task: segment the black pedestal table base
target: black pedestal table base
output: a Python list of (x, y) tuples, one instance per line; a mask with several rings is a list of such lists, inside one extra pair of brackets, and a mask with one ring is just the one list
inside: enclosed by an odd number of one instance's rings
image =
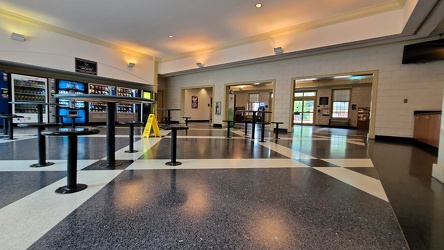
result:
[(81, 191), (87, 188), (86, 184), (77, 183), (77, 137), (80, 135), (87, 135), (96, 134), (100, 132), (100, 131), (96, 129), (82, 128), (62, 128), (56, 131), (42, 131), (41, 135), (50, 136), (67, 136), (68, 138), (67, 177), (67, 185), (58, 188), (55, 192), (63, 194), (67, 194)]
[(174, 166), (181, 165), (181, 162), (177, 162), (176, 159), (176, 154), (177, 136), (177, 130), (183, 130), (188, 129), (188, 127), (180, 125), (171, 125), (166, 128), (172, 130), (171, 139), (171, 161), (166, 163), (165, 164), (165, 165)]

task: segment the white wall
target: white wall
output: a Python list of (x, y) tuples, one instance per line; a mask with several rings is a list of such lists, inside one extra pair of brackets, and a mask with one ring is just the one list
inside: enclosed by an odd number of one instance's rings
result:
[(329, 21), (323, 20), (319, 23), (306, 25), (302, 24), (264, 36), (259, 36), (247, 43), (242, 43), (235, 46), (223, 48), (216, 47), (212, 48), (208, 48), (200, 52), (190, 53), (185, 56), (172, 59), (165, 59), (159, 66), (159, 73), (163, 74), (196, 68), (196, 62), (204, 63), (205, 67), (244, 60), (274, 55), (274, 47), (282, 46), (285, 52), (289, 52), (300, 51), (356, 41), (388, 36), (401, 33), (405, 23), (405, 19), (409, 17), (410, 12), (403, 9), (397, 9), (395, 10), (364, 17), (357, 19), (350, 16), (344, 17), (340, 23), (335, 17), (331, 17)]
[[(281, 121), (285, 123), (280, 127), (289, 129), (291, 116), (292, 82), (292, 77), (317, 76), (353, 72), (374, 71), (378, 72), (373, 87), (377, 88), (376, 95), (376, 108), (374, 116), (376, 135), (404, 137), (413, 137), (413, 110), (441, 110), (444, 82), (444, 61), (439, 61), (423, 64), (402, 65), (401, 62), (404, 43), (385, 45), (305, 57), (253, 65), (172, 77), (167, 80), (170, 87), (167, 94), (172, 106), (181, 105), (180, 89), (189, 86), (214, 85), (214, 101), (222, 101), (222, 110), (226, 110), (225, 95), (225, 84), (230, 83), (248, 81), (259, 81), (263, 79), (274, 79), (276, 83), (274, 96), (275, 102), (272, 110), (275, 121)], [(215, 123), (222, 124), (223, 116), (215, 116)], [(404, 103), (403, 99), (408, 99), (408, 103)]]
[[(157, 75), (154, 68), (154, 61), (145, 55), (139, 53), (127, 52), (121, 50), (117, 48), (108, 47), (51, 31), (29, 23), (10, 19), (0, 14), (0, 59), (2, 60), (56, 69), (73, 72), (75, 71), (75, 59), (76, 57), (97, 62), (98, 76), (135, 82), (149, 84), (153, 84)], [(12, 32), (23, 34), (26, 38), (25, 42), (15, 41), (9, 38)], [(127, 67), (128, 62), (133, 62), (137, 64), (134, 68)]]
[[(364, 84), (360, 85), (355, 85), (347, 87), (340, 87), (343, 88), (351, 88), (351, 97), (349, 111), (350, 122), (350, 126), (355, 127), (357, 126), (357, 116), (359, 107), (370, 107), (371, 101), (371, 84)], [(325, 87), (317, 89), (317, 99), (316, 101), (317, 109), (319, 108), (321, 111), (315, 121), (317, 125), (329, 125), (329, 118), (331, 117), (332, 99), (332, 95), (333, 89), (338, 89), (338, 87)], [(319, 97), (328, 97), (329, 102), (328, 105), (319, 105)], [(331, 111), (329, 116), (322, 116), (322, 108), (327, 108)], [(352, 111), (352, 104), (356, 105), (356, 109)]]
[[(187, 116), (191, 117), (190, 120), (211, 120), (211, 106), (212, 88), (203, 88), (201, 89), (189, 89), (185, 90), (184, 99), (183, 116)], [(194, 110), (191, 106), (191, 102), (192, 96), (198, 96), (198, 108)], [(181, 116), (177, 118), (182, 118)], [(176, 118), (172, 120), (177, 120)]]

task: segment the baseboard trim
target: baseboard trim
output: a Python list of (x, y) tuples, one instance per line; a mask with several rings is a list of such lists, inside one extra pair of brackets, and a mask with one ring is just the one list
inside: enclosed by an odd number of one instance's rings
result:
[(375, 139), (376, 141), (380, 141), (396, 143), (400, 143), (413, 145), (418, 147), (432, 154), (437, 156), (438, 154), (439, 148), (430, 145), (416, 140), (412, 138), (402, 137), (385, 136), (381, 136), (375, 135)]

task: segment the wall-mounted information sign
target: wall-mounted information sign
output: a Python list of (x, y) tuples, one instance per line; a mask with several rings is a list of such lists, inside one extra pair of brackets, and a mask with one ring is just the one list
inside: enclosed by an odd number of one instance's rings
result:
[(79, 58), (75, 58), (75, 71), (77, 72), (94, 75), (97, 75), (97, 62), (91, 61), (84, 59)]
[(319, 105), (328, 105), (328, 99), (330, 98), (326, 97), (320, 97), (319, 100)]

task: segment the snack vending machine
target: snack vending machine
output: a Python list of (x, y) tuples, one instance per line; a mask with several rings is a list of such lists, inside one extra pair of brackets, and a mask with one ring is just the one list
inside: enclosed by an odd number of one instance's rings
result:
[[(89, 123), (105, 123), (106, 121), (106, 112), (107, 104), (104, 102), (90, 102), (88, 111), (89, 113)], [(108, 95), (115, 95), (115, 88), (114, 86), (110, 86), (92, 83), (90, 83), (88, 89), (89, 94)]]
[[(117, 121), (121, 122), (138, 121), (139, 121), (140, 105), (141, 104), (122, 103), (118, 103), (117, 106)], [(136, 97), (140, 97), (140, 90), (134, 89), (125, 88), (121, 87), (117, 87), (116, 90), (116, 95), (119, 96)]]
[[(59, 99), (58, 102), (60, 105), (58, 109), (58, 116), (62, 116), (62, 124), (71, 124), (71, 119), (63, 116), (71, 114), (76, 114), (82, 118), (75, 118), (75, 125), (83, 125), (87, 123), (87, 107), (84, 101), (69, 100), (63, 99)], [(57, 87), (57, 94), (85, 94), (87, 90), (85, 83), (78, 82), (65, 80), (58, 80)]]
[[(47, 79), (38, 77), (29, 76), (25, 75), (11, 74), (11, 88), (12, 102), (25, 102), (18, 104), (12, 104), (12, 113), (23, 117), (25, 118), (14, 118), (13, 121), (15, 123), (34, 122), (38, 122), (37, 106), (34, 102), (47, 102)], [(45, 104), (43, 107), (43, 122), (48, 122), (48, 109)], [(29, 104), (25, 103), (29, 101)]]

